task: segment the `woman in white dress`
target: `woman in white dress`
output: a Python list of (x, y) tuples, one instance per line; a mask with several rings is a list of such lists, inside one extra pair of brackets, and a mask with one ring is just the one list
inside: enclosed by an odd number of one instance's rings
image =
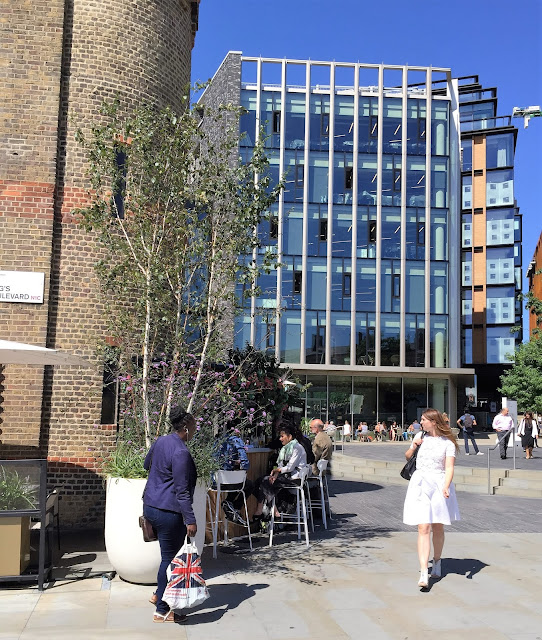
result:
[(428, 564), (431, 546), (431, 531), (433, 542), (433, 560), (431, 577), (436, 578), (441, 576), (441, 557), (444, 541), (444, 525), (460, 518), (454, 486), (452, 482), (454, 471), (455, 456), (459, 449), (456, 438), (440, 412), (434, 409), (428, 409), (422, 414), (421, 423), (423, 432), (416, 435), (405, 455), (408, 460), (420, 446), (416, 461), (416, 470), (410, 480), (404, 505), (403, 523), (418, 526), (418, 554), (420, 565), (420, 577), (417, 585), (423, 588), (428, 586)]

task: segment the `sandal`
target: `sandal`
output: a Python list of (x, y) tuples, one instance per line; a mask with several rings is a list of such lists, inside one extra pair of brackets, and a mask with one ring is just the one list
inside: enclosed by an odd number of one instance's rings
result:
[(187, 615), (183, 614), (178, 614), (171, 610), (166, 614), (164, 615), (155, 612), (153, 619), (153, 623), (162, 623), (169, 622), (178, 623), (187, 620)]
[(156, 605), (158, 601), (158, 598), (156, 593), (153, 593), (151, 597), (149, 598), (149, 602), (154, 605)]

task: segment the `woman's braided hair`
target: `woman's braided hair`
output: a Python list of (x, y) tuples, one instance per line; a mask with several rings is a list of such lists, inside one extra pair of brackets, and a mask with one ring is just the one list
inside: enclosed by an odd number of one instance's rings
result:
[(171, 409), (169, 416), (171, 426), (173, 431), (179, 431), (184, 428), (188, 424), (194, 420), (192, 414), (188, 413), (184, 408), (180, 406), (176, 406)]

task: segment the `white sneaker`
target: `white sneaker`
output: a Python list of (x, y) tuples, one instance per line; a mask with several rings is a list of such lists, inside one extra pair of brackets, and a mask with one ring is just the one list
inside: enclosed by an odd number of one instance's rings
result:
[(478, 451), (476, 455), (484, 455), (484, 453), (480, 451)]
[(471, 454), (467, 452), (467, 453), (464, 454), (467, 456), (469, 456)]
[(431, 571), (431, 577), (434, 578), (440, 578), (441, 576), (441, 558), (437, 561), (433, 559), (433, 563)]
[(420, 571), (420, 577), (418, 582), (418, 586), (422, 588), (424, 588), (428, 587), (428, 569), (424, 569), (426, 570)]

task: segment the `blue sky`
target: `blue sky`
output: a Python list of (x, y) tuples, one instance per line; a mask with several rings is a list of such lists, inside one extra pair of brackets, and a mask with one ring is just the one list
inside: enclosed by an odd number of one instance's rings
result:
[[(516, 4), (503, 0), (413, 0), (409, 2), (394, 0), (370, 3), (360, 0), (201, 0), (199, 26), (192, 62), (192, 80), (206, 80), (212, 76), (229, 50), (242, 51), (245, 55), (305, 59), (450, 67), (455, 76), (478, 74), (482, 85), (498, 87), (498, 115), (510, 115), (514, 106), (542, 105), (542, 3), (538, 0), (525, 0)], [(542, 229), (542, 207), (537, 196), (542, 180), (542, 118), (536, 118), (525, 131), (521, 119), (514, 121), (519, 130), (516, 152), (515, 195), (523, 217), (523, 268), (525, 273)]]

